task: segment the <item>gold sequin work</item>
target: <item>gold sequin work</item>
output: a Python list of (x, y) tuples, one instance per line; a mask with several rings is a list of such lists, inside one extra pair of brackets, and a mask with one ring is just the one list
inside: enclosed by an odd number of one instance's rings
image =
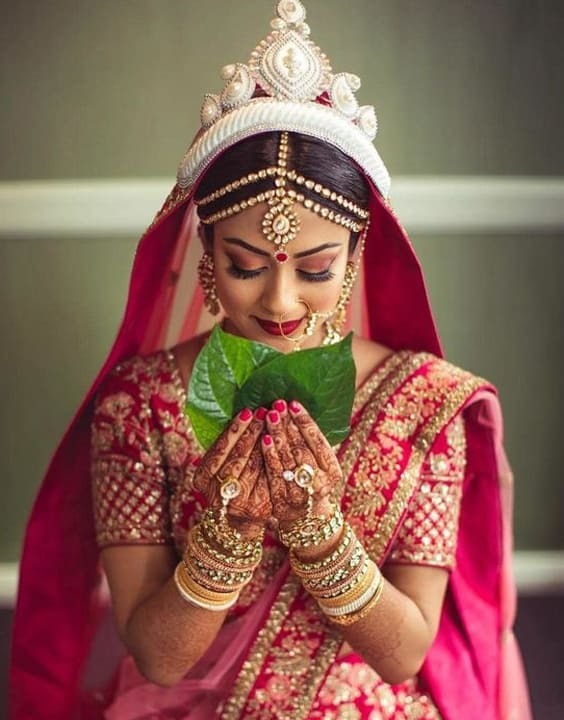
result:
[[(342, 508), (373, 559), (380, 564), (386, 561), (454, 566), (458, 514), (465, 470), (466, 450), (462, 407), (485, 382), (428, 354), (404, 351), (392, 354), (357, 392), (350, 434), (337, 450), (344, 475)], [(124, 543), (170, 543), (181, 553), (185, 546), (186, 530), (200, 518), (204, 502), (191, 483), (200, 452), (184, 415), (185, 393), (172, 353), (160, 352), (144, 358), (134, 358), (117, 367), (99, 392), (92, 428), (92, 467), (97, 535), (100, 546)], [(244, 720), (382, 718), (436, 720), (439, 716), (430, 698), (419, 689), (416, 678), (395, 687), (385, 683), (356, 655), (337, 658), (342, 642), (340, 632), (328, 623), (292, 573), (286, 577), (236, 679), (230, 696), (217, 711), (221, 720)], [(268, 532), (262, 564), (230, 613), (244, 613), (271, 584), (286, 558), (286, 550)]]

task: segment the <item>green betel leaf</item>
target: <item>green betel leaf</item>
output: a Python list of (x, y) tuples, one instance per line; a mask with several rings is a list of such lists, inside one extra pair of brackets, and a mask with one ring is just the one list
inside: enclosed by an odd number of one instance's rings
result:
[(204, 449), (209, 448), (221, 433), (235, 414), (244, 407), (269, 406), (275, 399), (299, 400), (311, 414), (331, 444), (336, 444), (345, 438), (348, 433), (355, 385), (355, 368), (351, 350), (352, 334), (339, 343), (331, 346), (284, 354), (268, 346), (226, 333), (217, 325), (195, 362), (190, 381), (186, 411), (189, 417), (195, 434)]
[(281, 353), (263, 344), (252, 342), (225, 332), (217, 325), (212, 331), (204, 347), (198, 356), (193, 367), (189, 385), (186, 410), (196, 436), (205, 449), (211, 446), (234, 415), (234, 401), (236, 392), (246, 381), (255, 369)]
[(244, 407), (269, 406), (275, 399), (299, 400), (317, 423), (330, 444), (334, 445), (342, 441), (348, 434), (354, 394), (356, 372), (351, 350), (352, 332), (341, 342), (330, 346), (286, 354), (280, 354), (254, 371), (245, 384), (236, 392), (234, 409), (235, 413)]

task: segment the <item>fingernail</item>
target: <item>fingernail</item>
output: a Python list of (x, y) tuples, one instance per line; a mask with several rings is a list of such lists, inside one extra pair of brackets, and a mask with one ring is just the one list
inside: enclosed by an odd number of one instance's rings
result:
[(256, 409), (254, 414), (256, 419), (260, 420), (264, 420), (266, 416), (267, 412), (266, 408), (265, 408), (261, 406)]
[(280, 414), (276, 411), (269, 411), (268, 414), (268, 419), (271, 423), (275, 424), (279, 423), (280, 419)]
[(243, 421), (247, 421), (251, 418), (253, 414), (251, 410), (247, 408), (244, 408), (239, 414), (239, 418)]
[(289, 404), (290, 411), (294, 414), (299, 414), (301, 411), (301, 405), (296, 401), (291, 401)]
[(281, 399), (277, 400), (273, 403), (273, 408), (279, 412), (282, 413), (286, 411), (287, 405), (285, 401)]
[(263, 436), (262, 440), (264, 445), (267, 446), (271, 446), (273, 442), (273, 441), (272, 437), (269, 435), (267, 434)]

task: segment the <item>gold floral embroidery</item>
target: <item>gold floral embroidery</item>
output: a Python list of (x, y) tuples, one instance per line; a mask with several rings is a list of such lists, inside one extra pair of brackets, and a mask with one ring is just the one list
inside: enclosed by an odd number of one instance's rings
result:
[[(483, 382), (429, 355), (406, 353), (398, 365), (390, 364), (390, 373), (385, 375), (353, 427), (350, 438), (340, 448), (342, 465), (349, 483), (344, 503), (352, 501), (349, 494), (354, 483), (355, 465), (370, 448), (369, 439), (386, 437), (398, 443), (405, 438), (402, 456), (404, 467), (390, 488), (382, 488), (388, 492), (387, 501), (380, 510), (377, 528), (370, 540), (372, 556), (382, 563), (390, 542), (417, 484), (426, 454), (438, 432), (458, 411), (470, 396)], [(290, 576), (280, 595), (276, 610), (267, 620), (268, 635), (259, 637), (248, 656), (243, 672), (237, 680), (221, 720), (233, 720), (242, 716), (250, 720), (284, 717), (300, 720), (310, 717), (311, 708), (326, 671), (335, 660), (341, 642), (334, 629), (324, 624), (321, 640), (312, 641), (307, 672), (295, 675), (291, 684), (284, 674), (276, 671), (280, 647), (285, 645), (285, 639), (297, 632), (292, 607), (299, 593), (299, 586), (294, 585), (295, 580)], [(403, 406), (418, 417), (409, 417), (409, 427), (413, 432), (413, 437), (405, 439), (406, 427), (403, 417), (397, 425), (389, 421), (388, 408), (397, 411), (397, 393), (403, 391), (404, 384), (408, 394)], [(424, 718), (427, 709), (431, 718), (439, 717), (429, 698), (426, 709), (416, 697), (404, 692), (406, 718)], [(278, 705), (265, 689), (265, 682), (271, 687), (285, 688), (283, 704)], [(348, 515), (353, 520), (366, 523), (367, 517), (361, 511), (370, 506), (358, 498), (359, 516)], [(415, 391), (430, 392), (432, 400), (415, 398)], [(313, 614), (319, 614), (314, 605), (306, 604)], [(294, 687), (299, 676), (301, 693)], [(424, 381), (416, 381), (417, 374), (423, 374)], [(306, 652), (309, 648), (301, 646), (300, 653)], [(442, 381), (446, 386), (441, 390), (438, 386)], [(343, 711), (354, 712), (349, 706)], [(286, 619), (280, 620), (281, 611)], [(436, 362), (442, 367), (433, 368)], [(415, 400), (410, 403), (409, 395)], [(377, 421), (380, 412), (383, 416)]]
[[(95, 411), (92, 428), (92, 468), (94, 507), (98, 544), (102, 546), (119, 543), (170, 543), (172, 539), (172, 527), (169, 501), (181, 486), (179, 480), (188, 457), (198, 452), (182, 409), (184, 397), (175, 372), (174, 358), (171, 354), (161, 352), (142, 358), (137, 357), (118, 365), (109, 378), (107, 394), (102, 390)], [(111, 392), (113, 386), (130, 389)]]
[(458, 415), (440, 435), (436, 442), (444, 446), (440, 452), (430, 452), (424, 462), (418, 488), (411, 499), (407, 513), (389, 557), (391, 562), (411, 562), (419, 564), (428, 564), (450, 568), (454, 567), (458, 521), (464, 476), (466, 453), (466, 445), (463, 419)]
[[(347, 483), (344, 508), (352, 521), (363, 526), (370, 554), (381, 562), (423, 471), (436, 478), (446, 459), (439, 453), (428, 453), (436, 436), (481, 382), (430, 355), (405, 352), (392, 354), (362, 387), (355, 398), (355, 416), (350, 437), (340, 446), (339, 455)], [(111, 405), (120, 422), (108, 415), (93, 428), (93, 442), (108, 463), (116, 440), (144, 446), (146, 463), (132, 457), (114, 458), (116, 465), (98, 468), (98, 504), (104, 504), (100, 496), (120, 495), (108, 535), (100, 536), (101, 542), (170, 542), (173, 537), (180, 553), (184, 547), (187, 527), (197, 521), (202, 509), (201, 500), (192, 488), (193, 461), (200, 453), (184, 415), (185, 392), (172, 354), (160, 353), (128, 362), (117, 368), (123, 381), (138, 385), (139, 398), (132, 404), (125, 397)], [(245, 718), (260, 720), (277, 717), (308, 718), (328, 670), (334, 662), (342, 641), (339, 632), (327, 624), (314, 602), (304, 596), (298, 580), (291, 574), (285, 581), (235, 683), (233, 693), (220, 710), (222, 720), (238, 718), (245, 707)], [(232, 612), (242, 611), (260, 595), (284, 560), (285, 552), (278, 546), (268, 548), (255, 579)], [(405, 707), (405, 718), (436, 718), (417, 697), (415, 680), (412, 689), (405, 691), (380, 683), (375, 714), (402, 696)], [(157, 501), (150, 500), (146, 516), (130, 502), (144, 484), (150, 498), (156, 498), (157, 487), (164, 492)], [(350, 698), (336, 707), (334, 715), (318, 715), (322, 718), (356, 718), (356, 701)], [(134, 513), (138, 525), (120, 525), (120, 508), (126, 507), (131, 519)], [(448, 456), (451, 466), (461, 468), (464, 454), (461, 448)], [(161, 525), (155, 505), (164, 510), (168, 525)], [(267, 685), (255, 685), (262, 668)], [(150, 404), (153, 397), (159, 397), (158, 409)], [(132, 433), (132, 420), (139, 420), (139, 427)], [(116, 424), (121, 428), (119, 438), (115, 433)], [(380, 714), (359, 717), (388, 717)]]
[(377, 720), (440, 720), (439, 713), (428, 695), (419, 691), (415, 679), (393, 686), (383, 682), (376, 672), (366, 664), (342, 661), (334, 664), (329, 670), (310, 713), (308, 720), (341, 720), (353, 718)]

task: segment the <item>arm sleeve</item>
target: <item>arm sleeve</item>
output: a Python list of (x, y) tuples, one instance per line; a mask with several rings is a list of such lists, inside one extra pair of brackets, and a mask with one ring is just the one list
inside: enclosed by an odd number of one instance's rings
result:
[(97, 542), (100, 547), (119, 544), (166, 544), (172, 542), (166, 475), (163, 467), (161, 434), (156, 426), (151, 408), (149, 384), (144, 384), (142, 375), (129, 372), (125, 364), (116, 368), (106, 381), (97, 397), (91, 429), (91, 470), (93, 490), (93, 502)]
[(438, 435), (423, 464), (418, 487), (413, 496), (389, 557), (387, 561), (404, 563), (436, 566), (450, 569), (454, 568), (461, 498), (466, 465), (466, 438), (463, 418), (461, 414), (449, 422)]

